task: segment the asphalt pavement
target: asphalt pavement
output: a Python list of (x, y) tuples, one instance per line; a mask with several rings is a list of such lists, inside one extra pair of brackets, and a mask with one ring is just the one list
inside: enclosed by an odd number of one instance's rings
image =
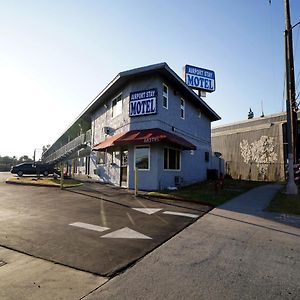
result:
[(75, 188), (62, 190), (54, 188), (0, 184), (0, 246), (15, 250), (29, 255), (76, 269), (104, 276), (112, 276), (124, 270), (169, 239), (208, 211), (210, 207), (197, 204), (178, 205), (152, 201), (134, 196), (131, 192), (123, 189), (117, 189), (110, 186), (98, 184), (87, 184), (82, 188)]
[(112, 279), (83, 299), (87, 300), (98, 299), (258, 299), (300, 299), (300, 230), (294, 222), (287, 225), (267, 215), (263, 210), (281, 186), (277, 185), (266, 185), (252, 190), (213, 210), (145, 257), (129, 270)]
[[(144, 299), (300, 299), (300, 217), (283, 214), (268, 213), (264, 211), (269, 202), (281, 186), (276, 184), (258, 187), (208, 212), (209, 208), (197, 207), (190, 203), (155, 201), (134, 197), (131, 193), (121, 189), (112, 189), (108, 186), (91, 184), (84, 187), (61, 191), (56, 189), (15, 186), (10, 186), (0, 183), (0, 299), (7, 299)], [(95, 274), (110, 275), (104, 277)]]

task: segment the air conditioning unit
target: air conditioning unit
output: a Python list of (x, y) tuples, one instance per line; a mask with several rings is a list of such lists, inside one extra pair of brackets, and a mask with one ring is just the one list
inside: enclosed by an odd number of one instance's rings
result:
[(109, 134), (110, 130), (110, 128), (105, 126), (104, 128), (103, 126), (103, 131), (105, 134)]

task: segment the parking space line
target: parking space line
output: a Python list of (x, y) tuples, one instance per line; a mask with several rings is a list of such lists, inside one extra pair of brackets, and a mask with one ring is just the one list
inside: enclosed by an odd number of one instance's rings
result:
[(131, 208), (134, 210), (150, 215), (155, 213), (163, 209), (159, 208)]
[(199, 215), (187, 213), (175, 212), (170, 211), (166, 211), (162, 213), (165, 214), (179, 216), (194, 218), (198, 218), (199, 216)]
[(130, 239), (152, 239), (152, 238), (136, 231), (126, 227), (123, 228), (115, 231), (105, 235), (100, 238), (113, 238)]
[(79, 222), (76, 222), (74, 223), (68, 224), (72, 226), (73, 226), (87, 229), (96, 231), (101, 232), (105, 231), (110, 229), (111, 228), (103, 227), (91, 224)]

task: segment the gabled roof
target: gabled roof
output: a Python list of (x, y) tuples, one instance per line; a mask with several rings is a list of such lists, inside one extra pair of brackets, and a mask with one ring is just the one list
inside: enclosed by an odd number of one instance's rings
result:
[(129, 81), (139, 77), (156, 73), (161, 75), (169, 81), (173, 86), (175, 88), (185, 96), (188, 96), (190, 101), (191, 101), (197, 106), (202, 109), (204, 114), (206, 114), (211, 121), (216, 121), (221, 119), (219, 115), (211, 108), (189, 87), (186, 84), (165, 62), (161, 63), (138, 68), (132, 69), (127, 71), (121, 72), (105, 87), (89, 105), (82, 113), (79, 118), (83, 115), (91, 112), (98, 108), (98, 106), (106, 96), (113, 95), (121, 89), (121, 87)]
[(169, 82), (177, 91), (181, 93), (183, 97), (188, 97), (188, 99), (194, 103), (197, 107), (201, 108), (203, 114), (204, 114), (212, 121), (216, 121), (221, 119), (219, 115), (211, 108), (189, 87), (186, 84), (165, 62), (160, 63), (138, 68), (133, 69), (121, 72), (103, 89), (75, 120), (46, 152), (51, 151), (52, 146), (77, 122), (81, 119), (86, 119), (103, 103), (109, 98), (114, 97), (122, 88), (127, 82), (143, 76), (154, 74), (159, 74)]

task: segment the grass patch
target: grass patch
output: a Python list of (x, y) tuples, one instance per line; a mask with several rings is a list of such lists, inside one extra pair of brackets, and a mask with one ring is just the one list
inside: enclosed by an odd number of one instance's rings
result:
[(224, 179), (224, 189), (216, 189), (216, 181), (207, 181), (199, 183), (173, 191), (167, 190), (156, 192), (150, 192), (147, 194), (151, 196), (162, 197), (166, 197), (176, 199), (184, 199), (197, 202), (210, 204), (214, 206), (217, 206), (251, 189), (261, 185), (266, 184), (265, 182), (247, 181), (242, 180)]
[[(296, 195), (289, 195), (285, 194), (286, 188), (283, 188), (277, 193), (275, 197), (270, 203), (270, 204), (266, 210), (272, 212), (284, 213), (291, 214), (296, 214), (300, 215), (300, 194)], [(298, 184), (298, 189), (300, 192), (300, 184)]]
[[(60, 187), (60, 179), (49, 178), (45, 178), (41, 177), (42, 178), (32, 177), (14, 177), (7, 180), (6, 183), (20, 184), (27, 185), (41, 186)], [(64, 183), (63, 187), (65, 188), (78, 186), (82, 185), (82, 183), (78, 181), (71, 179), (64, 179)]]

